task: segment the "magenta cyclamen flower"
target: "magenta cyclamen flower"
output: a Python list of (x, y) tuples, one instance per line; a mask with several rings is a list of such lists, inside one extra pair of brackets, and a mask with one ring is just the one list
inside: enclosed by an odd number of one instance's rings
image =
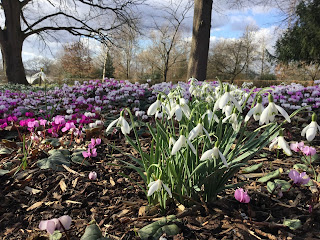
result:
[(247, 195), (247, 191), (245, 191), (241, 188), (240, 188), (236, 189), (236, 190), (234, 194), (235, 199), (242, 203), (248, 203), (250, 202), (250, 198), (248, 194)]
[(306, 174), (306, 172), (304, 172), (300, 173), (295, 170), (291, 170), (288, 175), (290, 178), (291, 179), (293, 180), (294, 184), (299, 185), (303, 185), (308, 183), (310, 179)]
[(61, 129), (62, 132), (65, 132), (71, 129), (72, 129), (76, 128), (73, 122), (70, 122), (66, 123), (64, 128)]
[[(65, 215), (58, 218), (54, 218), (50, 220), (45, 220), (41, 221), (39, 225), (39, 229), (44, 230), (48, 230), (46, 231), (50, 234), (54, 234), (52, 233), (56, 230), (62, 231), (70, 229), (71, 223), (72, 220), (70, 216), (66, 215)], [(63, 227), (61, 225), (62, 223)]]
[(316, 154), (316, 149), (312, 147), (306, 146), (304, 148), (303, 146), (302, 152), (307, 156), (312, 156)]
[(304, 142), (299, 142), (301, 143), (295, 142), (297, 143), (291, 143), (290, 146), (291, 150), (294, 150), (292, 151), (297, 152), (302, 151), (302, 150), (304, 146)]

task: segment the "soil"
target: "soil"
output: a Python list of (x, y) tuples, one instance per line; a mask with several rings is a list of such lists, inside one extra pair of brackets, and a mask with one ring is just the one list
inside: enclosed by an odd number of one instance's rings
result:
[[(140, 189), (137, 183), (144, 184), (136, 172), (117, 166), (123, 160), (129, 160), (127, 156), (113, 150), (105, 143), (109, 142), (124, 149), (130, 149), (122, 136), (118, 135), (110, 139), (103, 139), (103, 144), (98, 147), (98, 157), (91, 161), (89, 166), (74, 164), (62, 171), (46, 170), (39, 169), (34, 163), (44, 153), (40, 150), (28, 160), (28, 168), (14, 175), (8, 174), (1, 176), (0, 195), (0, 239), (34, 239), (48, 239), (46, 232), (38, 228), (40, 221), (68, 214), (72, 219), (71, 229), (64, 233), (62, 239), (79, 239), (83, 234), (88, 223), (94, 218), (104, 234), (105, 232), (110, 239), (139, 239), (137, 231), (165, 215), (175, 214), (182, 221), (179, 225), (181, 233), (175, 236), (163, 236), (167, 239), (278, 239), (320, 239), (320, 211), (319, 202), (313, 207), (313, 211), (309, 213), (308, 204), (312, 196), (308, 186), (294, 186), (280, 198), (274, 194), (268, 192), (265, 183), (260, 183), (256, 180), (266, 173), (281, 167), (285, 171), (292, 168), (295, 163), (300, 163), (299, 157), (288, 157), (280, 153), (278, 157), (275, 151), (271, 152), (267, 149), (257, 154), (255, 158), (249, 161), (251, 165), (263, 162), (261, 173), (245, 174), (241, 171), (232, 179), (233, 183), (246, 181), (244, 188), (248, 190), (251, 200), (249, 204), (240, 203), (233, 198), (234, 190), (229, 190), (221, 193), (215, 203), (211, 205), (196, 205), (189, 208), (179, 209), (174, 202), (169, 202), (166, 213), (161, 213), (157, 206), (148, 206), (148, 202), (144, 192)], [(302, 227), (296, 230), (292, 230), (282, 224), (285, 219), (301, 219)], [(302, 140), (300, 134), (301, 129), (290, 126), (290, 131), (286, 132), (288, 140)], [(0, 163), (11, 161), (17, 165), (17, 151), (1, 158)], [(93, 181), (87, 178), (90, 171), (97, 171), (98, 179)], [(0, 132), (0, 138), (4, 138), (16, 130)], [(312, 143), (319, 151), (320, 141), (315, 139)], [(288, 175), (282, 174), (282, 179), (289, 180)], [(145, 138), (146, 146), (149, 139)]]

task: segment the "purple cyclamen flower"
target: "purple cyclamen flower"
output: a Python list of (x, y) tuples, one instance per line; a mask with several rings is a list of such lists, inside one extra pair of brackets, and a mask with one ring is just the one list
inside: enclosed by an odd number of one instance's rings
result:
[(303, 146), (302, 152), (307, 156), (312, 156), (316, 154), (316, 149), (312, 147), (306, 146), (304, 148)]
[(83, 151), (82, 154), (84, 158), (88, 158), (91, 157), (91, 153), (90, 148), (86, 151)]
[(303, 185), (308, 183), (310, 179), (306, 174), (306, 172), (304, 172), (300, 173), (295, 170), (291, 170), (288, 175), (290, 179), (292, 179), (294, 183), (294, 184), (299, 185)]
[(241, 188), (240, 188), (236, 189), (236, 190), (234, 194), (235, 199), (242, 203), (248, 203), (250, 202), (250, 198), (248, 194), (247, 195), (247, 191), (245, 191)]
[[(50, 234), (53, 234), (55, 230), (64, 231), (64, 229), (67, 230), (69, 230), (71, 225), (72, 220), (70, 216), (66, 215), (65, 215), (58, 218), (54, 218), (50, 220), (45, 220), (41, 221), (39, 225), (39, 229), (44, 230), (48, 230), (46, 231)], [(62, 223), (63, 227), (61, 225)]]

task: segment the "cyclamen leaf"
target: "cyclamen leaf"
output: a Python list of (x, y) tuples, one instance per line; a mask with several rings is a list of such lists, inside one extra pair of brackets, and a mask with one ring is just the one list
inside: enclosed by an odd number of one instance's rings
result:
[(283, 171), (282, 168), (280, 168), (276, 170), (272, 172), (271, 172), (265, 176), (258, 179), (258, 182), (264, 183), (272, 179), (272, 178), (276, 178), (280, 176), (282, 171)]
[(100, 229), (96, 223), (94, 221), (93, 223), (86, 227), (85, 233), (84, 234), (81, 238), (80, 240), (109, 240), (111, 239), (102, 236), (102, 233)]
[(267, 184), (267, 189), (269, 193), (274, 193), (276, 186), (277, 185), (273, 182), (269, 181)]
[(300, 169), (306, 172), (311, 173), (313, 172), (311, 168), (308, 166), (304, 164), (295, 164), (293, 167), (293, 169)]
[(63, 234), (59, 231), (54, 231), (52, 235), (50, 235), (50, 240), (57, 240), (61, 239), (62, 235)]
[(302, 226), (301, 221), (298, 219), (286, 219), (285, 221), (284, 219), (283, 225), (287, 226), (288, 227), (292, 230), (296, 230)]
[(277, 185), (281, 185), (281, 189), (282, 191), (286, 191), (290, 189), (291, 185), (290, 183), (284, 180), (279, 179), (275, 179), (274, 181)]
[(1, 148), (0, 151), (0, 155), (7, 155), (11, 154), (14, 150), (13, 150), (9, 148)]
[(258, 163), (260, 164), (256, 164), (248, 167), (242, 170), (244, 173), (250, 173), (254, 172), (262, 167), (263, 163)]

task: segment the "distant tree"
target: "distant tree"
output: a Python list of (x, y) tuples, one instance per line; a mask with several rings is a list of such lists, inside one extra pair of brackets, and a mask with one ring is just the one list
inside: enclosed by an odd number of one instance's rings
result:
[(40, 71), (42, 68), (46, 75), (50, 74), (50, 67), (52, 66), (53, 62), (53, 60), (47, 58), (39, 57), (35, 57), (28, 60), (24, 63), (25, 69), (27, 74), (32, 75)]
[(194, 4), (191, 0), (186, 1), (182, 0), (174, 1), (175, 0), (170, 0), (169, 4), (161, 7), (160, 11), (162, 11), (161, 18), (162, 19), (154, 18), (154, 26), (151, 32), (150, 37), (152, 44), (148, 50), (153, 53), (149, 61), (154, 63), (154, 66), (160, 70), (162, 74), (162, 78), (165, 83), (168, 79), (168, 73), (171, 67), (181, 61), (185, 61), (186, 59), (185, 53), (186, 49), (186, 43), (183, 39), (182, 35), (182, 31), (184, 27), (183, 22), (187, 17), (188, 13)]
[(245, 43), (242, 38), (237, 40), (231, 41), (226, 40), (218, 42), (212, 49), (212, 54), (209, 60), (211, 70), (214, 69), (218, 77), (220, 76), (226, 79), (230, 79), (232, 84), (237, 76), (245, 71), (247, 64), (247, 49)]
[(82, 41), (79, 41), (68, 44), (63, 45), (63, 53), (60, 59), (61, 65), (63, 66), (65, 74), (68, 77), (74, 77), (81, 78), (92, 77), (94, 71), (93, 64), (89, 49)]
[(126, 24), (134, 28), (134, 14), (133, 7), (137, 4), (143, 2), (143, 0), (119, 0), (115, 1), (109, 0), (61, 0), (57, 1), (47, 0), (0, 0), (0, 15), (4, 17), (0, 21), (0, 45), (3, 61), (4, 68), (7, 80), (11, 83), (28, 84), (26, 79), (24, 67), (22, 61), (22, 47), (25, 40), (32, 35), (38, 36), (40, 40), (57, 37), (51, 33), (59, 31), (64, 31), (76, 36), (85, 36), (96, 39), (100, 41), (107, 41), (112, 39), (112, 33)]
[(292, 62), (297, 62), (301, 61), (308, 64), (319, 64), (320, 62), (320, 0), (313, 0), (309, 1), (302, 1), (297, 7), (296, 13), (297, 15), (297, 19), (293, 26), (286, 31), (276, 42), (276, 46), (275, 56), (279, 62), (287, 63)]

